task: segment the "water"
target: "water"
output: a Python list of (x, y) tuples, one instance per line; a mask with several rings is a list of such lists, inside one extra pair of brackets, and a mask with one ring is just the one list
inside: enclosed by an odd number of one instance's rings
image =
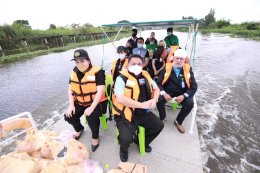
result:
[[(260, 172), (260, 154), (259, 147), (260, 131), (259, 127), (260, 121), (259, 111), (260, 105), (260, 54), (259, 50), (260, 46), (260, 42), (234, 38), (224, 35), (215, 34), (207, 35), (198, 34), (198, 46), (194, 69), (199, 88), (196, 95), (198, 104), (198, 110), (197, 119), (199, 130), (204, 166), (204, 172)], [(62, 117), (63, 112), (67, 107), (67, 91), (69, 76), (69, 72), (75, 64), (71, 61), (74, 49), (61, 53), (56, 53), (14, 63), (1, 65), (0, 68), (0, 120), (21, 112), (28, 111), (32, 113), (37, 123), (40, 128), (46, 128)], [(103, 45), (100, 45), (84, 48), (88, 51), (93, 63), (101, 65)], [(114, 48), (110, 44), (105, 46), (104, 68), (108, 72), (111, 67), (112, 60), (116, 57)], [(185, 47), (187, 35), (183, 33), (176, 33), (180, 40), (180, 46)], [(156, 31), (156, 37), (158, 40), (166, 35), (166, 31)], [(115, 43), (117, 46), (124, 45), (127, 39), (123, 39)], [(146, 39), (149, 35), (150, 31), (145, 31), (142, 35)]]

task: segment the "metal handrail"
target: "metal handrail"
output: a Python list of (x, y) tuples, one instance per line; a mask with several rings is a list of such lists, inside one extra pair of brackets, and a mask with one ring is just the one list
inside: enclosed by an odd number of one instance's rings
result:
[(36, 124), (30, 112), (24, 112), (19, 114), (18, 114), (14, 116), (10, 117), (0, 121), (0, 123), (3, 123), (1, 124), (8, 122), (12, 120), (26, 116), (27, 116), (30, 121), (31, 125), (32, 125), (31, 127), (21, 131), (22, 132), (17, 133), (10, 137), (9, 137), (1, 142), (0, 145), (1, 146), (6, 143), (19, 136), (20, 136), (20, 135), (25, 133), (31, 129), (35, 128), (36, 129), (37, 129)]

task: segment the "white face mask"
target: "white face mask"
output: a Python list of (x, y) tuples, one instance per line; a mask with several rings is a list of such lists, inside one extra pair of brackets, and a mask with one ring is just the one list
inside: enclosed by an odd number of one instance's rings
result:
[(125, 54), (117, 54), (118, 58), (120, 58), (120, 60), (124, 59), (125, 58)]
[(137, 44), (138, 48), (142, 48), (143, 46), (143, 44), (138, 44), (140, 43)]
[(128, 68), (129, 72), (131, 72), (135, 74), (136, 76), (140, 74), (142, 71), (142, 67), (138, 65), (132, 65), (134, 66), (129, 66)]

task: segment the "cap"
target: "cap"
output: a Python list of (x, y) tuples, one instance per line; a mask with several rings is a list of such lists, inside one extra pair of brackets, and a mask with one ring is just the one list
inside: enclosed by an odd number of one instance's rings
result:
[(89, 58), (87, 51), (83, 49), (77, 49), (79, 50), (75, 50), (74, 53), (74, 58), (70, 60), (72, 61), (77, 59), (81, 59), (80, 60)]
[(117, 48), (117, 52), (124, 51), (127, 49), (123, 46), (118, 46)]
[(176, 57), (180, 57), (185, 58), (187, 57), (187, 52), (183, 49), (177, 49), (174, 53), (175, 58)]

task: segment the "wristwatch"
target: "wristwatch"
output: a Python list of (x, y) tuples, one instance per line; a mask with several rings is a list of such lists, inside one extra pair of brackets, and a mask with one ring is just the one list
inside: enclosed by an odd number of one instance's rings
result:
[(160, 95), (162, 96), (167, 93), (164, 91), (160, 91)]
[(185, 98), (188, 98), (189, 96), (189, 94), (185, 93), (183, 94)]

